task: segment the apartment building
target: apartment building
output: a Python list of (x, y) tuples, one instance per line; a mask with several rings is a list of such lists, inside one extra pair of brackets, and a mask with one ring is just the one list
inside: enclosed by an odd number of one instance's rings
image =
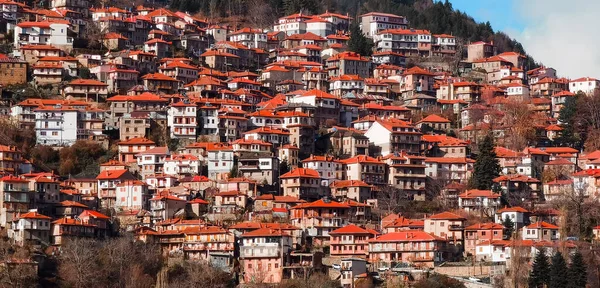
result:
[(369, 242), (369, 262), (389, 267), (393, 263), (403, 262), (412, 264), (419, 267), (427, 267), (432, 268), (438, 263), (445, 261), (446, 240), (419, 230), (409, 230), (405, 231), (394, 232), (381, 235)]
[(370, 12), (359, 16), (360, 18), (360, 27), (364, 35), (370, 38), (374, 38), (380, 31), (391, 29), (406, 29), (408, 26), (408, 21), (405, 17), (387, 13), (374, 12)]
[(350, 207), (348, 204), (327, 199), (321, 199), (313, 202), (299, 204), (291, 208), (290, 213), (291, 224), (303, 230), (307, 236), (312, 237), (314, 245), (329, 245), (330, 237), (329, 232), (330, 232), (347, 225)]
[(283, 277), (283, 268), (287, 263), (286, 258), (292, 250), (292, 236), (285, 231), (268, 228), (260, 228), (241, 235), (242, 240), (240, 248), (240, 264), (243, 272), (242, 283), (276, 283), (280, 283)]

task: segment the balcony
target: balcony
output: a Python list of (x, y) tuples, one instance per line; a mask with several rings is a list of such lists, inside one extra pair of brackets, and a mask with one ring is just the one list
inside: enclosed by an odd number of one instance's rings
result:
[(158, 241), (160, 243), (183, 243), (184, 239), (182, 238), (159, 238)]
[(448, 228), (450, 231), (463, 230), (464, 230), (465, 227), (462, 225), (449, 225)]
[(278, 246), (274, 247), (264, 246), (248, 246), (246, 247), (240, 247), (240, 255), (242, 258), (261, 257), (277, 257), (281, 256), (281, 250)]
[(22, 203), (29, 203), (29, 200), (27, 196), (26, 198), (26, 195), (21, 196), (23, 197), (11, 197), (10, 195), (6, 195), (6, 193), (3, 198), (4, 203), (5, 202)]

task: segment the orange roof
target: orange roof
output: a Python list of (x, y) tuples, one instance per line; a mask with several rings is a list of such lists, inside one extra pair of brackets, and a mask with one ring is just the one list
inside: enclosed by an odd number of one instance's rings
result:
[(288, 233), (280, 229), (262, 228), (260, 228), (243, 234), (240, 236), (244, 238), (251, 237), (273, 237), (290, 236)]
[(402, 231), (384, 234), (374, 239), (370, 240), (370, 242), (384, 242), (382, 243), (389, 242), (411, 242), (430, 241), (434, 240), (441, 241), (446, 241), (443, 239), (435, 236), (426, 232), (418, 230), (408, 230), (406, 231)]
[(101, 219), (105, 219), (106, 220), (111, 218), (97, 211), (91, 210), (84, 210), (80, 216), (80, 218), (82, 217), (81, 215), (85, 216), (89, 216), (93, 218)]
[(427, 218), (427, 219), (436, 220), (466, 220), (466, 218), (450, 212), (444, 212), (436, 214), (435, 214)]
[(229, 53), (225, 52), (221, 52), (217, 50), (208, 50), (199, 56), (203, 57), (216, 56), (227, 57), (236, 58), (240, 58), (239, 56)]
[(315, 178), (320, 179), (320, 177), (319, 172), (313, 169), (305, 168), (297, 168), (293, 170), (280, 176), (281, 179), (291, 178), (295, 178), (299, 177), (304, 178)]
[(519, 206), (516, 206), (512, 207), (505, 207), (500, 209), (495, 212), (498, 214), (500, 214), (506, 212), (515, 212), (524, 213), (528, 213), (529, 211)]
[(97, 80), (89, 79), (76, 79), (72, 81), (67, 85), (72, 85), (91, 86), (107, 86), (107, 84)]
[(20, 219), (34, 219), (49, 220), (52, 218), (42, 214), (41, 214), (36, 211), (33, 211), (22, 214), (17, 218)]
[(504, 226), (500, 224), (491, 222), (489, 223), (479, 223), (471, 225), (466, 227), (465, 230), (500, 230), (504, 229)]
[(376, 164), (383, 164), (385, 163), (380, 160), (366, 155), (357, 155), (357, 156), (339, 161), (345, 164), (355, 164), (359, 163), (361, 164), (365, 163)]
[(484, 190), (472, 189), (466, 191), (459, 195), (460, 198), (476, 198), (480, 197), (495, 198), (499, 198), (500, 194), (492, 192), (491, 190)]
[(544, 164), (547, 165), (575, 165), (575, 164), (568, 160), (563, 158), (557, 158), (557, 159), (550, 161)]
[(417, 123), (424, 123), (422, 122), (429, 123), (450, 123), (451, 121), (445, 118), (435, 114), (431, 114), (424, 118), (420, 121)]
[(0, 177), (0, 182), (4, 182), (19, 183), (29, 183), (29, 181), (25, 179), (10, 175), (6, 176), (5, 176), (1, 178)]
[(437, 163), (446, 164), (460, 164), (475, 163), (475, 160), (469, 158), (459, 157), (426, 157), (425, 162)]
[(128, 140), (118, 142), (118, 145), (155, 145), (155, 142), (151, 140), (144, 137), (136, 137)]
[[(342, 203), (331, 200), (326, 201), (322, 199), (316, 201), (309, 203), (300, 204), (296, 206), (292, 207), (292, 209), (300, 209), (321, 208), (332, 208), (349, 209), (350, 207), (347, 203)], [(299, 168), (297, 169), (301, 169), (303, 168)]]
[(353, 224), (349, 224), (349, 225), (339, 228), (328, 233), (331, 235), (346, 234), (354, 235), (359, 234), (370, 234), (372, 233), (364, 229)]
[(273, 134), (286, 135), (290, 135), (290, 132), (286, 130), (282, 129), (269, 127), (265, 126), (266, 127), (262, 127), (245, 132), (244, 134)]
[(147, 74), (143, 76), (142, 75), (142, 79), (146, 80), (165, 81), (178, 82), (178, 80), (174, 78), (168, 76), (164, 74), (160, 73), (156, 72), (158, 73)]
[[(388, 228), (388, 227), (392, 228), (397, 227), (404, 227), (421, 228), (421, 230), (424, 226), (424, 221), (422, 220), (409, 219), (402, 216), (398, 217), (393, 222), (385, 226), (384, 228)], [(395, 214), (391, 214), (389, 215), (393, 215)]]
[(121, 178), (124, 175), (129, 171), (126, 169), (119, 169), (117, 170), (105, 170), (101, 172), (100, 173), (96, 178), (98, 180), (112, 180)]
[(558, 230), (559, 228), (558, 226), (548, 223), (544, 221), (538, 221), (538, 222), (530, 224), (531, 225), (526, 226), (526, 228), (531, 229), (540, 229), (538, 228), (547, 229), (554, 229)]
[(105, 34), (103, 38), (104, 39), (119, 39), (128, 40), (128, 38), (118, 33), (112, 32), (108, 32), (110, 33)]
[(359, 180), (336, 180), (330, 184), (330, 187), (333, 188), (356, 187), (371, 187), (371, 186), (363, 181)]
[(62, 218), (52, 222), (52, 224), (59, 225), (81, 226), (92, 227), (96, 227), (96, 225), (88, 224), (80, 220), (68, 218)]
[(63, 207), (74, 207), (87, 208), (89, 207), (85, 205), (78, 202), (67, 200), (66, 200), (59, 203), (58, 202), (58, 206)]

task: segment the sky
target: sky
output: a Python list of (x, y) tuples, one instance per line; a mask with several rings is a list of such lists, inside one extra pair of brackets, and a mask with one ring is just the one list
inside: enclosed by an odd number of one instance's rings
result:
[(528, 53), (537, 61), (542, 62), (545, 66), (555, 68), (559, 76), (571, 78), (588, 77), (600, 78), (600, 38), (595, 30), (600, 8), (600, 1), (574, 0), (450, 0), (454, 8), (467, 13), (479, 22), (489, 21), (495, 31), (503, 31), (520, 42)]

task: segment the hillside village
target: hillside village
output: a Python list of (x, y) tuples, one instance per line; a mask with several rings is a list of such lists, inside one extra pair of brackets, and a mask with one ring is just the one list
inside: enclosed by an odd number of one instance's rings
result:
[[(324, 274), (339, 287), (393, 287), (389, 283), (412, 285), (436, 273), (464, 283), (479, 283), (485, 287), (518, 287), (526, 282), (534, 259), (560, 251), (567, 261), (585, 249), (588, 274), (583, 283), (598, 276), (592, 267), (600, 231), (597, 198), (600, 191), (600, 121), (595, 113), (600, 106), (600, 80), (584, 75), (576, 79), (561, 78), (552, 67), (529, 67), (527, 56), (511, 51), (500, 52), (492, 41), (467, 42), (452, 35), (438, 34), (412, 26), (405, 16), (374, 11), (355, 16), (333, 12), (311, 15), (301, 11), (281, 18), (268, 29), (236, 26), (149, 5), (125, 9), (107, 6), (93, 8), (87, 0), (50, 0), (46, 9), (11, 0), (0, 0), (0, 29), (11, 49), (0, 55), (1, 116), (0, 155), (0, 230), (7, 243), (59, 259), (78, 241), (106, 241), (127, 236), (150, 247), (165, 261), (202, 262), (230, 276), (241, 287), (286, 287), (294, 279), (307, 279), (313, 274)], [(22, 266), (42, 268), (40, 257), (9, 255), (0, 258), (0, 270)]]

